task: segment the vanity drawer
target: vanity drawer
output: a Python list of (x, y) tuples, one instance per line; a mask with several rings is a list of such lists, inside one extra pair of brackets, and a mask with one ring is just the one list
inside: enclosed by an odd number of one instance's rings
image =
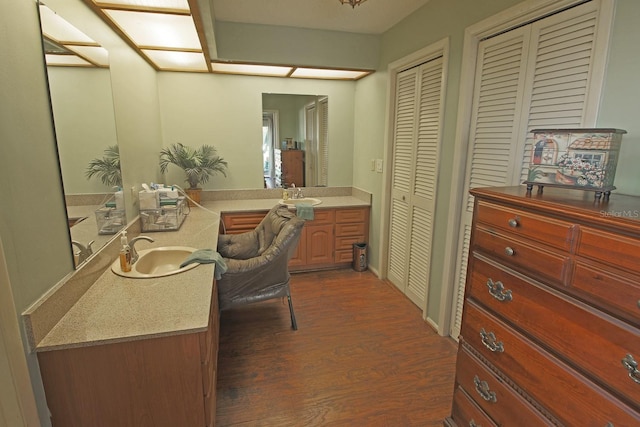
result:
[(623, 359), (631, 357), (636, 361), (640, 361), (640, 331), (615, 319), (599, 313), (587, 305), (567, 297), (551, 289), (501, 268), (491, 262), (474, 255), (472, 272), (467, 297), (477, 301), (519, 329), (528, 331), (528, 335), (544, 346), (596, 380), (608, 385), (633, 406), (640, 408), (640, 384), (636, 383), (623, 363)]
[[(640, 415), (576, 372), (534, 344), (522, 335), (472, 302), (467, 300), (464, 310), (465, 321), (462, 326), (462, 339), (517, 384), (565, 425), (593, 426), (604, 426), (611, 421), (615, 426), (640, 425)], [(540, 374), (544, 375), (544, 383), (539, 382)]]
[(462, 388), (457, 387), (454, 394), (452, 412), (452, 418), (457, 425), (461, 427), (465, 426), (482, 427), (497, 427), (497, 426), (468, 395)]
[(335, 210), (331, 209), (314, 209), (314, 220), (309, 220), (305, 222), (305, 226), (309, 226), (325, 224), (333, 224), (335, 220)]
[(364, 236), (365, 232), (365, 223), (336, 223), (335, 230), (336, 236)]
[(335, 238), (335, 251), (342, 250), (348, 250), (353, 251), (353, 244), (358, 243), (363, 241), (364, 237), (365, 236), (361, 235), (360, 236), (338, 237)]
[(367, 213), (368, 209), (364, 208), (356, 208), (352, 209), (336, 209), (336, 223), (352, 223), (359, 222), (364, 223), (367, 219)]
[(637, 327), (640, 327), (640, 285), (636, 279), (634, 280), (599, 267), (590, 265), (581, 261), (577, 261), (575, 267), (573, 278), (571, 286), (580, 291), (582, 295), (586, 294), (585, 298), (596, 305), (614, 312), (621, 317), (629, 321)]
[(570, 259), (568, 255), (557, 253), (542, 247), (532, 246), (519, 240), (509, 238), (491, 231), (482, 227), (477, 227), (474, 232), (474, 244), (477, 249), (514, 266), (517, 270), (527, 271), (534, 275), (545, 277), (547, 279), (560, 284), (564, 284), (566, 275), (570, 264)]
[(480, 408), (494, 420), (496, 424), (504, 426), (525, 426), (530, 427), (555, 425), (545, 418), (477, 359), (467, 351), (464, 345), (460, 345), (457, 357), (456, 379), (458, 383)]
[(247, 212), (222, 214), (222, 220), (224, 227), (225, 234), (237, 234), (249, 231), (254, 230), (266, 215), (267, 211), (260, 211), (258, 212)]
[(571, 247), (574, 225), (567, 222), (541, 216), (528, 212), (496, 205), (479, 200), (477, 204), (476, 221), (482, 223), (490, 228), (495, 227), (508, 232), (515, 236), (520, 236), (521, 238), (532, 239), (555, 247), (561, 249), (569, 251)]
[(612, 265), (629, 271), (636, 274), (640, 273), (640, 239), (618, 235), (586, 227), (581, 227), (580, 241), (577, 252), (579, 255), (603, 262), (608, 265)]

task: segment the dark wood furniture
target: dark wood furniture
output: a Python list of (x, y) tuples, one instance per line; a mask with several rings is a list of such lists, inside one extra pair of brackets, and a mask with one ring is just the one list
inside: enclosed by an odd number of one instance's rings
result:
[(546, 187), (543, 194), (527, 194), (525, 186), (514, 187), (474, 189), (475, 205), (452, 413), (445, 421), (446, 426), (533, 426), (554, 425), (614, 427), (640, 425), (640, 308), (640, 198), (613, 194), (609, 201), (594, 201), (592, 193)]
[(276, 186), (279, 187), (290, 188), (294, 183), (296, 187), (305, 187), (305, 152), (302, 150), (275, 150), (276, 152), (275, 158), (276, 172)]

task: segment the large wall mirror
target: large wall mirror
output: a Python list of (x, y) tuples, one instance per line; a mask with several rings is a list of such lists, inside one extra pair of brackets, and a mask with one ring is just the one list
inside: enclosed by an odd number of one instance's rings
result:
[[(76, 267), (110, 240), (126, 223), (122, 193), (117, 191), (122, 185), (119, 155), (107, 51), (96, 42), (84, 34), (52, 8), (39, 3), (41, 23), (55, 130), (69, 222), (71, 242)], [(94, 174), (87, 174), (90, 169)]]
[(302, 95), (263, 93), (262, 97), (263, 131), (263, 171), (265, 187), (272, 188), (296, 186), (300, 187), (327, 186), (328, 176), (328, 152), (329, 148), (328, 131), (328, 95)]

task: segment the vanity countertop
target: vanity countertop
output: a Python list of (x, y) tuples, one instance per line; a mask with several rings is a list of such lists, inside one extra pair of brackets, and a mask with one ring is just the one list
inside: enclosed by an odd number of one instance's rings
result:
[[(162, 336), (205, 331), (208, 324), (214, 269), (214, 264), (202, 264), (197, 267), (176, 275), (150, 279), (133, 279), (117, 276), (108, 268), (36, 346), (36, 352), (150, 338)], [(215, 249), (217, 241), (220, 213), (270, 210), (280, 199), (253, 199), (249, 200), (225, 200), (204, 202), (203, 206), (212, 212), (193, 207), (179, 231), (144, 233), (156, 241), (152, 243), (141, 241), (135, 246), (139, 250), (159, 246), (176, 245)], [(368, 202), (352, 196), (321, 197), (322, 203), (316, 209), (369, 206)]]
[[(108, 268), (41, 341), (36, 346), (37, 351), (84, 346), (201, 331), (207, 330), (214, 270), (214, 264), (202, 264), (197, 267), (176, 275), (150, 279), (134, 279), (117, 276)], [(218, 234), (219, 216), (199, 209), (193, 209), (179, 231), (145, 233), (154, 240), (153, 244), (142, 240), (135, 245), (138, 250), (159, 246), (180, 245), (198, 248), (215, 248)]]
[[(271, 209), (275, 204), (279, 203), (279, 199), (247, 199), (245, 200), (225, 200), (207, 201), (202, 203), (203, 206), (213, 211), (223, 213), (234, 212), (267, 211)], [(336, 196), (332, 197), (317, 197), (323, 202), (313, 207), (316, 209), (321, 209), (370, 206), (370, 203), (354, 196)]]

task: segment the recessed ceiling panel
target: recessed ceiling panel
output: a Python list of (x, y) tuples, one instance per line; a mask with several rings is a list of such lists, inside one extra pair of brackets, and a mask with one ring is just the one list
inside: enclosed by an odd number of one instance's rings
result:
[(117, 10), (103, 10), (107, 15), (128, 35), (135, 44), (142, 48), (149, 47), (155, 47), (177, 49), (188, 49), (201, 50), (200, 42), (191, 16), (156, 13), (123, 11)]
[(62, 43), (67, 42), (73, 42), (98, 45), (95, 41), (89, 37), (58, 15), (45, 5), (40, 5), (40, 9), (41, 21), (43, 32), (46, 36)]
[(54, 65), (77, 66), (86, 66), (90, 67), (92, 64), (77, 56), (73, 55), (64, 55), (46, 54), (45, 57), (47, 65)]
[(157, 50), (143, 50), (144, 54), (148, 56), (160, 69), (165, 70), (198, 71), (208, 71), (207, 65), (203, 54), (194, 52), (167, 51)]
[(292, 73), (291, 77), (298, 78), (309, 78), (332, 79), (338, 79), (355, 80), (368, 74), (371, 72), (365, 71), (337, 70), (333, 69), (298, 68)]
[(231, 63), (213, 62), (211, 65), (214, 72), (234, 74), (256, 75), (263, 76), (269, 76), (286, 77), (291, 71), (293, 67), (283, 66), (256, 65), (254, 64), (239, 64)]
[(124, 8), (141, 9), (167, 10), (174, 11), (183, 11), (187, 13), (189, 12), (190, 8), (187, 0), (114, 0), (104, 1), (94, 0), (94, 3), (102, 7), (108, 7), (119, 6)]
[(108, 66), (109, 64), (108, 52), (105, 48), (96, 46), (77, 46), (67, 45), (66, 47), (70, 50), (75, 52), (82, 56), (82, 57), (87, 58), (94, 63), (101, 66)]

